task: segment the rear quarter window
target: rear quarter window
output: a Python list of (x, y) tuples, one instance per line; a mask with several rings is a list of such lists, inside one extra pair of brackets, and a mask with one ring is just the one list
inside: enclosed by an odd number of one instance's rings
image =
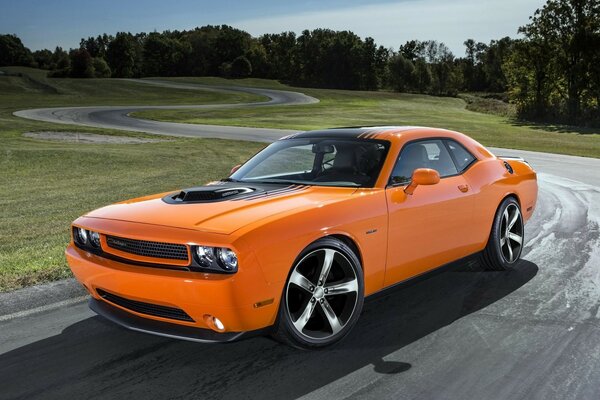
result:
[(452, 140), (448, 140), (446, 141), (448, 148), (454, 159), (458, 172), (462, 172), (465, 170), (476, 160), (474, 156), (469, 152), (460, 144)]

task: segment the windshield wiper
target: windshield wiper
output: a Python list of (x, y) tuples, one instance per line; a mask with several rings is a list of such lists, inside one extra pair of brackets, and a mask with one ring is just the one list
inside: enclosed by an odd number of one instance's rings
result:
[(240, 181), (230, 178), (224, 178), (219, 180), (221, 181), (219, 182), (238, 182)]

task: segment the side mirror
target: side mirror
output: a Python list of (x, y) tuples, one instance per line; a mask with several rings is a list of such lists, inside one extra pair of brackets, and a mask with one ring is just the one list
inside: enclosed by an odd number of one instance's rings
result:
[(420, 168), (413, 171), (411, 181), (408, 186), (404, 190), (404, 192), (409, 195), (412, 195), (417, 187), (417, 186), (422, 185), (432, 185), (436, 184), (440, 181), (440, 177), (438, 172), (433, 169), (424, 168)]
[(236, 171), (243, 165), (239, 164), (235, 166), (231, 169), (230, 174), (232, 174), (236, 172)]

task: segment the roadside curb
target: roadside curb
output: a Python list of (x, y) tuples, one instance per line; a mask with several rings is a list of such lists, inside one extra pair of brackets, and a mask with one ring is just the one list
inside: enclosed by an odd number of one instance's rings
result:
[(73, 278), (69, 278), (62, 280), (53, 282), (24, 288), (9, 292), (4, 293), (0, 293), (0, 322), (59, 307), (63, 305), (75, 303), (84, 300), (88, 292)]

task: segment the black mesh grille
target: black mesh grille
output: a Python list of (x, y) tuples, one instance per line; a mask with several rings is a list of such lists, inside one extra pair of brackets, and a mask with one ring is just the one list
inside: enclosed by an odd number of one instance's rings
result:
[(103, 299), (127, 309), (143, 314), (165, 318), (191, 322), (195, 321), (184, 311), (178, 308), (164, 306), (127, 299), (105, 291), (101, 289), (96, 289), (97, 292)]
[(106, 242), (109, 247), (120, 251), (142, 256), (156, 258), (178, 260), (188, 260), (188, 253), (187, 248), (185, 245), (129, 239), (111, 236), (106, 236)]

